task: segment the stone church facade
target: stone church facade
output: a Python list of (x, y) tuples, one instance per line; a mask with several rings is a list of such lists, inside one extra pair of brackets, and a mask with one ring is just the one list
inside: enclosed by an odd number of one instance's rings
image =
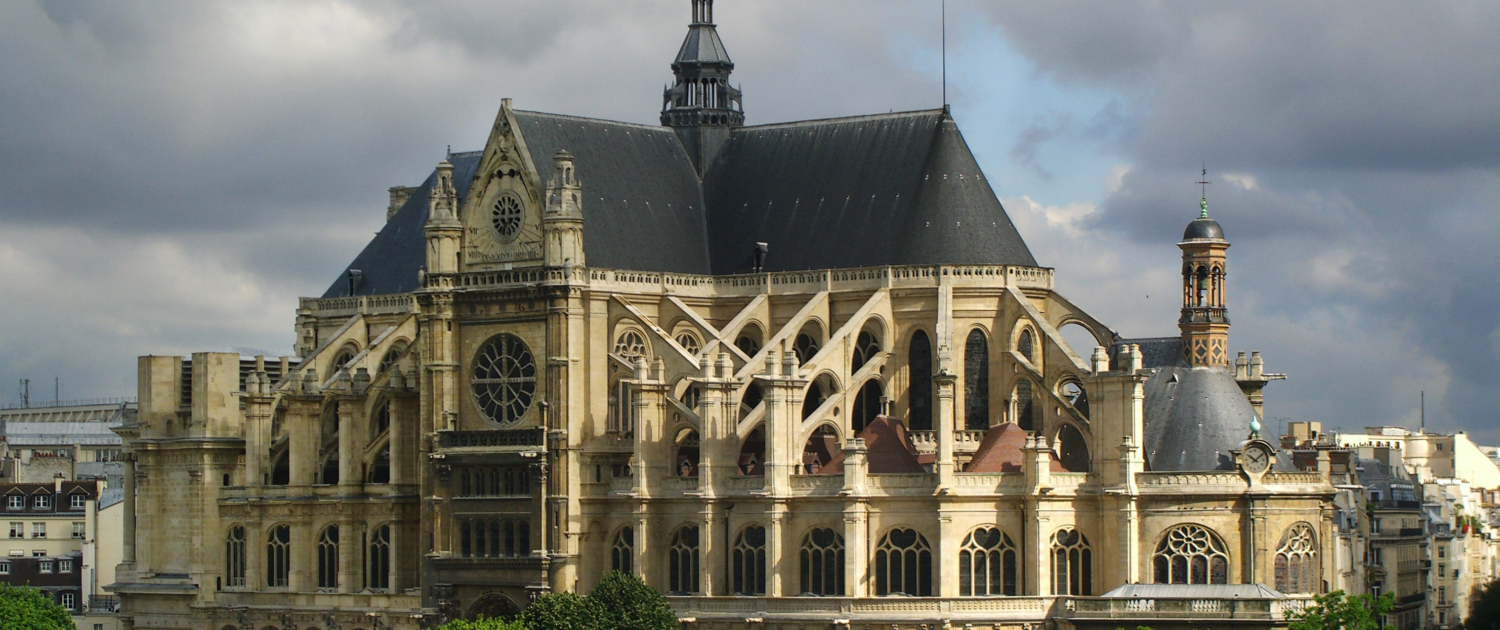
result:
[[(139, 422), (125, 427), (127, 547), (116, 585), (127, 627), (266, 630), (420, 628), (451, 618), (516, 613), (543, 592), (587, 592), (611, 569), (638, 575), (668, 596), (684, 621), (704, 627), (1026, 626), (1089, 627), (1089, 619), (1119, 619), (1106, 593), (1128, 585), (1262, 586), (1259, 600), (1202, 610), (1271, 621), (1289, 596), (1326, 590), (1334, 492), (1325, 470), (1298, 471), (1255, 431), (1267, 375), (1259, 359), (1228, 356), (1227, 240), (1204, 206), (1179, 243), (1184, 262), (1180, 337), (1126, 340), (1055, 292), (1053, 270), (1039, 265), (1012, 225), (946, 109), (747, 127), (708, 0), (697, 0), (657, 127), (501, 108), (482, 151), (449, 154), (420, 186), (394, 188), (387, 225), (320, 298), (303, 298), (296, 315), (297, 358), (268, 359), (213, 353), (139, 359)], [(1098, 347), (1072, 348), (1059, 331), (1069, 325), (1088, 330)]]

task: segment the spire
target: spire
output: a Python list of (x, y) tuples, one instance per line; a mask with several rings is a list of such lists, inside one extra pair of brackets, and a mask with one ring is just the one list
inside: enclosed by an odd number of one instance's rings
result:
[(687, 34), (671, 66), (675, 82), (664, 90), (661, 123), (675, 129), (701, 175), (728, 137), (728, 129), (743, 125), (744, 117), (740, 91), (729, 84), (729, 78), (734, 66), (713, 23), (713, 0), (692, 0), (692, 20)]
[(1208, 219), (1208, 204), (1206, 200), (1206, 186), (1211, 184), (1206, 177), (1206, 166), (1201, 170), (1202, 178), (1198, 183), (1201, 185), (1200, 212), (1199, 219)]

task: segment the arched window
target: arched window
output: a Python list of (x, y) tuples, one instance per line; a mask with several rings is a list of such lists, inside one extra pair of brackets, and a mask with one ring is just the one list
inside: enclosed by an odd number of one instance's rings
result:
[(690, 332), (684, 331), (679, 333), (675, 338), (676, 343), (690, 354), (696, 356), (701, 349), (702, 345), (697, 336)]
[(266, 580), (267, 586), (273, 588), (286, 587), (288, 583), (290, 555), (290, 527), (286, 525), (279, 525), (272, 528), (269, 532), (267, 542)]
[(841, 596), (845, 594), (844, 541), (842, 535), (831, 529), (823, 528), (814, 528), (803, 538), (800, 554), (801, 578), (801, 593), (809, 595), (832, 596)]
[(1015, 386), (1015, 420), (1019, 427), (1026, 431), (1035, 431), (1035, 409), (1032, 391), (1032, 383), (1028, 378), (1022, 377)]
[(924, 331), (918, 330), (913, 334), (909, 347), (908, 359), (910, 380), (909, 391), (909, 429), (914, 430), (932, 430), (932, 352), (929, 339)]
[(633, 364), (635, 358), (647, 356), (647, 348), (644, 338), (641, 333), (633, 329), (628, 329), (621, 333), (616, 340), (613, 353), (629, 364)]
[(993, 596), (1000, 595), (1013, 596), (1017, 594), (1017, 558), (1016, 547), (1011, 539), (998, 528), (981, 527), (967, 535), (962, 544), (959, 559), (959, 595), (964, 596)]
[(966, 341), (964, 371), (965, 407), (965, 427), (969, 430), (987, 430), (990, 424), (989, 405), (989, 357), (987, 337), (981, 329), (974, 329), (969, 334)]
[(850, 418), (853, 429), (856, 434), (861, 431), (882, 412), (882, 405), (883, 389), (879, 380), (869, 379), (861, 388), (855, 400)]
[(367, 574), (369, 587), (373, 589), (388, 589), (390, 585), (391, 563), (391, 528), (389, 524), (384, 524), (374, 529), (370, 537)]
[(358, 350), (357, 346), (351, 343), (345, 345), (335, 356), (330, 367), (330, 374), (349, 366)]
[(876, 336), (868, 331), (861, 331), (857, 337), (851, 360), (851, 374), (858, 372), (860, 368), (875, 357), (880, 352), (880, 343)]
[(376, 409), (370, 421), (370, 433), (369, 442), (374, 442), (382, 435), (389, 430), (391, 414), (389, 401), (380, 404)]
[(806, 364), (816, 355), (821, 348), (820, 340), (815, 336), (817, 333), (814, 326), (810, 326), (806, 328), (795, 337), (793, 348), (798, 360), (799, 364)]
[(1274, 562), (1275, 589), (1285, 594), (1305, 594), (1318, 592), (1319, 585), (1318, 550), (1314, 530), (1307, 523), (1296, 523), (1284, 533), (1277, 551)]
[(475, 355), (471, 381), (471, 390), (475, 405), (489, 421), (503, 425), (514, 423), (523, 417), (530, 408), (536, 393), (537, 370), (533, 355), (525, 342), (515, 335), (503, 333), (488, 339)]
[(270, 478), (270, 485), (277, 486), (284, 486), (289, 484), (289, 448), (284, 444), (277, 450), (273, 450), (271, 471)]
[(632, 573), (633, 559), (633, 531), (631, 527), (625, 526), (617, 533), (611, 546), (611, 569), (628, 575)]
[(1057, 441), (1059, 448), (1059, 458), (1063, 467), (1070, 472), (1089, 472), (1091, 468), (1091, 462), (1087, 442), (1082, 432), (1072, 425), (1064, 422), (1058, 432)]
[(880, 596), (899, 594), (913, 596), (932, 596), (932, 559), (931, 548), (927, 540), (914, 529), (897, 529), (889, 532), (882, 537), (875, 551), (875, 595)]
[(1227, 584), (1229, 559), (1224, 542), (1213, 532), (1199, 525), (1187, 524), (1175, 527), (1164, 535), (1156, 550), (1154, 561), (1155, 582), (1165, 584)]
[(246, 541), (245, 528), (240, 525), (235, 525), (229, 529), (226, 539), (226, 561), (225, 570), (228, 586), (235, 587), (245, 587), (246, 559)]
[(759, 327), (754, 324), (747, 324), (740, 332), (736, 339), (734, 345), (748, 357), (753, 357), (757, 355), (761, 349), (761, 340), (763, 336)]
[(320, 536), (316, 547), (317, 555), (317, 587), (321, 589), (338, 588), (339, 547), (339, 528), (335, 525), (330, 525), (323, 530)]
[(736, 538), (732, 553), (732, 586), (735, 593), (743, 595), (761, 595), (766, 593), (766, 532), (764, 527), (752, 525), (744, 528)]
[(826, 374), (814, 380), (809, 386), (804, 396), (802, 408), (802, 419), (807, 421), (824, 404), (833, 390), (830, 380)]
[(678, 529), (672, 536), (668, 551), (669, 559), (669, 592), (683, 594), (699, 592), (699, 530), (697, 526), (687, 525)]
[(1022, 330), (1017, 342), (1017, 352), (1023, 356), (1027, 361), (1036, 364), (1034, 353), (1034, 340), (1032, 330), (1027, 328)]
[(1062, 398), (1085, 418), (1089, 418), (1089, 404), (1086, 390), (1077, 381), (1069, 380), (1062, 383), (1059, 387), (1059, 392)]
[(405, 352), (408, 346), (403, 342), (399, 342), (384, 354), (379, 364), (377, 374), (384, 374), (397, 363)]
[(1054, 581), (1054, 595), (1090, 596), (1092, 592), (1092, 552), (1087, 539), (1079, 532), (1073, 529), (1061, 529), (1052, 536), (1052, 569)]

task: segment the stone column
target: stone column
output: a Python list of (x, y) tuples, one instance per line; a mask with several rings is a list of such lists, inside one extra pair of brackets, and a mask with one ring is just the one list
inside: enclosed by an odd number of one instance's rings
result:
[(337, 448), (339, 452), (339, 485), (347, 489), (362, 486), (362, 451), (361, 447), (363, 434), (359, 427), (365, 423), (359, 421), (365, 416), (364, 407), (366, 400), (362, 395), (339, 396), (338, 415), (339, 436)]
[(720, 586), (715, 578), (723, 564), (724, 551), (720, 540), (724, 533), (715, 522), (715, 505), (707, 504), (700, 511), (700, 552), (699, 581), (702, 594), (711, 596), (720, 593), (728, 594), (729, 584)]
[(958, 562), (959, 544), (958, 533), (948, 506), (944, 504), (939, 507), (939, 528), (937, 546), (938, 555), (936, 580), (937, 584), (935, 595), (942, 597), (958, 597), (959, 567)]
[(868, 507), (866, 499), (852, 501), (844, 512), (845, 568), (846, 596), (862, 599), (871, 595), (868, 578), (869, 572), (870, 543), (868, 539)]
[(937, 394), (936, 398), (938, 454), (937, 468), (940, 493), (946, 493), (952, 487), (956, 470), (954, 454), (955, 447), (954, 443), (956, 426), (954, 401), (957, 375), (944, 371), (933, 376), (933, 384)]
[(771, 597), (785, 597), (783, 582), (789, 563), (784, 563), (783, 558), (796, 556), (787, 556), (784, 552), (787, 537), (785, 523), (788, 509), (785, 501), (778, 500), (772, 505), (769, 517), (769, 526), (767, 530), (767, 555), (765, 568), (767, 575), (767, 595)]
[(136, 488), (137, 484), (136, 475), (137, 456), (133, 451), (125, 453), (123, 460), (123, 486), (122, 515), (123, 527), (122, 550), (122, 563), (133, 569), (137, 561), (136, 554), (136, 525), (137, 507)]
[(362, 546), (365, 540), (363, 523), (356, 520), (351, 515), (339, 520), (337, 591), (341, 593), (355, 593), (364, 586), (362, 578), (364, 574), (361, 570)]

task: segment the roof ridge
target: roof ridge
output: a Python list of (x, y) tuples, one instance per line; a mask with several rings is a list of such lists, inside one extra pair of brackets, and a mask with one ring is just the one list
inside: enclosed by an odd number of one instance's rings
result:
[(912, 117), (922, 114), (936, 114), (941, 115), (943, 110), (939, 109), (913, 110), (898, 112), (889, 112), (885, 114), (872, 114), (842, 117), (836, 117), (754, 125), (749, 125), (738, 128), (734, 131), (783, 127), (807, 126), (819, 124), (851, 122), (908, 117)]
[(521, 114), (526, 114), (538, 116), (598, 123), (605, 123), (632, 127), (647, 130), (672, 132), (671, 128), (662, 126), (611, 120), (607, 119), (553, 113), (528, 110), (513, 110), (514, 113)]

